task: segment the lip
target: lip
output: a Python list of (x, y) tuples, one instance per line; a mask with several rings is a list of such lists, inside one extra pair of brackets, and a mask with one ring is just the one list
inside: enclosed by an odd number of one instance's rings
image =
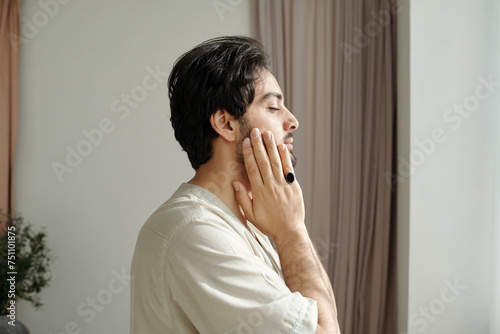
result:
[(290, 151), (293, 150), (293, 144), (292, 146), (293, 140), (293, 138), (288, 139), (285, 143), (284, 143)]

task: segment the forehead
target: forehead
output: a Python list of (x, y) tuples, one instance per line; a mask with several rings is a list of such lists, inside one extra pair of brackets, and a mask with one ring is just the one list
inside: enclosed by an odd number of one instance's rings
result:
[(273, 74), (266, 70), (261, 73), (260, 79), (257, 80), (255, 88), (255, 97), (254, 101), (259, 102), (266, 99), (270, 97), (276, 97), (282, 99), (283, 94), (279, 85), (276, 79)]

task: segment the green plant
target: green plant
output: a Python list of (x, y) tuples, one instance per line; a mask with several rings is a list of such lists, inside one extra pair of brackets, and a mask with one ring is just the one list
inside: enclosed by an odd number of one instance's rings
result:
[[(6, 315), (11, 300), (18, 298), (31, 302), (35, 309), (39, 309), (42, 305), (39, 294), (44, 287), (48, 286), (51, 278), (50, 273), (50, 264), (52, 260), (51, 252), (47, 245), (47, 236), (45, 227), (39, 229), (35, 229), (30, 222), (24, 220), (23, 217), (10, 214), (4, 214), (0, 212), (0, 215), (5, 225), (0, 231), (0, 315)], [(13, 276), (15, 277), (15, 294), (12, 293), (10, 281), (6, 280)], [(15, 243), (15, 257), (12, 257), (12, 244)], [(11, 272), (17, 273), (12, 276)], [(9, 254), (9, 243), (11, 244)]]

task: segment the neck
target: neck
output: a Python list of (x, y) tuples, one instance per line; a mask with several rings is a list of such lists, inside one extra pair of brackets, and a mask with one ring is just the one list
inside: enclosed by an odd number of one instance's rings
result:
[(247, 186), (248, 182), (244, 168), (233, 159), (216, 159), (216, 157), (212, 157), (212, 159), (198, 168), (195, 175), (188, 183), (199, 186), (208, 190), (218, 197), (246, 227), (246, 220), (240, 209), (239, 205), (235, 197), (234, 188), (233, 190), (232, 182), (237, 180)]

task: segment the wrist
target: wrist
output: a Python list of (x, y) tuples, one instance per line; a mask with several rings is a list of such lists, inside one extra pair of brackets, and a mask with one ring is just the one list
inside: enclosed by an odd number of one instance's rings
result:
[(296, 229), (284, 231), (276, 235), (272, 238), (276, 246), (277, 250), (285, 250), (306, 243), (307, 245), (310, 241), (308, 233), (304, 223), (298, 225)]

